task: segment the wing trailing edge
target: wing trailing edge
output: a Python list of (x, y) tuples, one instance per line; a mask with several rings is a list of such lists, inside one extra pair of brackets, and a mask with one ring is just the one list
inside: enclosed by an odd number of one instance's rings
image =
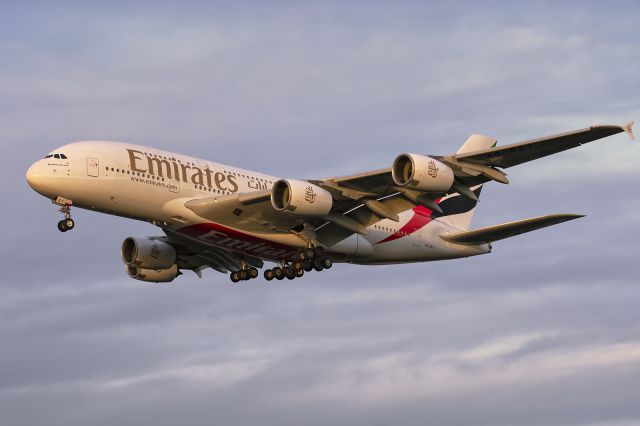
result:
[(472, 245), (486, 244), (536, 230), (583, 217), (583, 215), (571, 214), (552, 214), (491, 226), (463, 232), (442, 234), (441, 238), (448, 242), (457, 244)]

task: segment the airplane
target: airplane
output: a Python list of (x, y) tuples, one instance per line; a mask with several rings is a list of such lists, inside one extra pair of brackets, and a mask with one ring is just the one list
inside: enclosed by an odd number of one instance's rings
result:
[(192, 270), (202, 279), (202, 270), (209, 268), (225, 274), (235, 283), (256, 278), (267, 261), (276, 265), (262, 271), (266, 281), (299, 278), (310, 272), (330, 269), (335, 262), (367, 265), (396, 264), (461, 258), (491, 253), (493, 242), (582, 217), (574, 214), (552, 214), (475, 229), (469, 229), (483, 185), (491, 181), (509, 184), (504, 169), (547, 156), (623, 132), (633, 139), (632, 122), (622, 125), (595, 125), (587, 128), (501, 146), (491, 137), (474, 134), (454, 153), (449, 155), (399, 154), (389, 167), (346, 176), (304, 180), (280, 178), (150, 147), (119, 142), (87, 141), (71, 143), (55, 149), (27, 169), (26, 178), (31, 188), (57, 205), (64, 218), (57, 223), (61, 233), (74, 229), (71, 206), (153, 223), (162, 229), (164, 236), (128, 237), (122, 242), (121, 255), (128, 276), (137, 280), (159, 283), (171, 282), (185, 270)]

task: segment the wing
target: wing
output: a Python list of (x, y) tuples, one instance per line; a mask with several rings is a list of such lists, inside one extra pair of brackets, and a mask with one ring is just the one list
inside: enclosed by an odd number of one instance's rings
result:
[(486, 166), (507, 168), (580, 146), (581, 145), (619, 133), (626, 132), (632, 137), (632, 131), (633, 121), (623, 126), (609, 125), (601, 125), (545, 137), (477, 151), (453, 155), (455, 160)]
[(441, 238), (451, 243), (475, 245), (489, 243), (518, 235), (579, 218), (583, 217), (582, 215), (566, 214), (556, 214), (552, 215), (548, 215), (481, 228), (469, 231), (441, 235)]
[(263, 261), (258, 258), (244, 254), (241, 255), (224, 249), (203, 244), (197, 241), (186, 238), (178, 234), (165, 229), (166, 237), (156, 237), (155, 239), (168, 243), (175, 248), (177, 255), (177, 264), (180, 270), (192, 270), (200, 276), (200, 270), (207, 268), (211, 268), (219, 272), (224, 273), (240, 270), (243, 264), (247, 264), (259, 268), (263, 267)]
[(579, 146), (583, 144), (626, 131), (631, 136), (632, 122), (624, 126), (602, 125), (503, 146), (495, 147), (495, 139), (477, 135), (472, 136), (458, 153), (446, 156), (431, 156), (448, 165), (453, 170), (455, 178), (453, 185), (448, 191), (439, 193), (428, 193), (397, 186), (392, 178), (391, 167), (352, 175), (308, 181), (330, 192), (333, 199), (333, 206), (328, 214), (317, 217), (302, 217), (275, 210), (270, 203), (270, 191), (260, 191), (224, 196), (188, 200), (182, 205), (200, 217), (244, 231), (258, 233), (289, 233), (303, 229), (312, 231), (312, 241), (316, 244), (330, 246), (355, 233), (366, 234), (368, 227), (383, 219), (398, 221), (398, 213), (420, 206), (435, 212), (443, 213), (438, 201), (455, 197), (477, 202), (477, 193), (471, 189), (491, 180), (508, 183), (506, 175), (500, 168), (507, 168)]
[[(395, 186), (390, 168), (347, 176), (323, 180), (322, 184), (329, 186), (352, 198), (361, 200), (360, 205), (345, 214), (368, 227), (383, 218), (393, 219), (397, 217), (397, 213), (419, 206), (438, 212), (440, 206), (437, 201), (446, 197), (454, 197), (477, 201), (477, 195), (469, 189), (493, 180), (503, 183), (508, 183), (507, 175), (499, 169), (510, 167), (560, 152), (625, 131), (633, 139), (632, 127), (634, 123), (630, 122), (623, 126), (611, 125), (592, 126), (588, 128), (545, 137), (497, 147), (494, 139), (477, 135), (472, 136), (457, 153), (446, 156), (432, 156), (453, 168), (455, 179), (453, 187), (446, 193), (424, 193)], [(348, 236), (345, 230), (334, 224), (326, 224), (320, 231), (320, 239), (333, 244)]]

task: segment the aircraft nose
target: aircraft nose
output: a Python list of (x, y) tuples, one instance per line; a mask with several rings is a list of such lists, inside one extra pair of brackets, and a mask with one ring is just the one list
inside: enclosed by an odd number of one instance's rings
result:
[(43, 175), (41, 166), (39, 162), (36, 162), (27, 170), (26, 175), (26, 180), (30, 187), (36, 191), (42, 187)]

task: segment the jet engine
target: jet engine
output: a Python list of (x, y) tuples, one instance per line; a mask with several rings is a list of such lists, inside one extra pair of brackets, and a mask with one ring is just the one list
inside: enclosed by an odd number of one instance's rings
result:
[(411, 189), (427, 192), (445, 192), (449, 190), (454, 182), (454, 174), (452, 169), (445, 164), (431, 157), (418, 154), (401, 154), (394, 160), (392, 168), (392, 176), (395, 183), (399, 186), (405, 186)]
[(271, 202), (273, 207), (278, 211), (284, 211), (293, 214), (303, 216), (323, 216), (329, 213), (333, 204), (333, 198), (330, 192), (316, 185), (304, 181), (283, 179), (276, 182), (271, 191)]
[(177, 265), (173, 264), (170, 268), (164, 269), (146, 269), (131, 265), (127, 265), (126, 268), (127, 273), (130, 277), (141, 281), (150, 282), (170, 282), (180, 274)]
[(154, 270), (163, 270), (172, 268), (176, 262), (176, 253), (175, 248), (168, 244), (161, 241), (143, 238), (128, 237), (123, 241), (121, 249), (121, 256), (125, 264), (131, 267)]

